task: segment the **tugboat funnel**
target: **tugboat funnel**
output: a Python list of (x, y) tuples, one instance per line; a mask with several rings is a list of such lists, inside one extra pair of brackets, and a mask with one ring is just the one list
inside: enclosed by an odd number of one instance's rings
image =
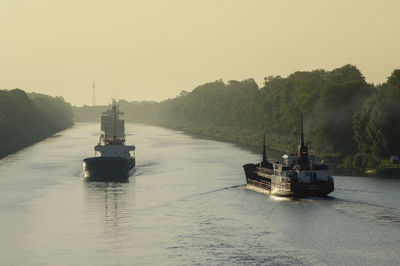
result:
[(300, 145), (303, 146), (304, 146), (304, 140), (303, 125), (303, 116), (300, 112), (300, 119), (301, 117), (300, 121), (301, 119), (300, 124), (300, 128), (301, 132), (300, 139)]
[(266, 151), (265, 136), (265, 132), (264, 130), (263, 141), (263, 162), (265, 163), (267, 160)]

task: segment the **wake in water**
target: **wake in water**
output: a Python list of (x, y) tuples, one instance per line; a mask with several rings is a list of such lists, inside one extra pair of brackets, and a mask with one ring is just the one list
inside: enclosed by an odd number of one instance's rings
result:
[[(264, 194), (274, 201), (286, 201), (292, 203), (315, 204), (321, 204), (327, 207), (331, 207), (335, 210), (346, 215), (355, 216), (367, 220), (377, 222), (381, 224), (389, 225), (400, 226), (400, 210), (377, 204), (369, 203), (369, 202), (345, 199), (333, 196), (323, 197), (316, 197), (294, 198), (272, 196), (269, 191), (251, 186), (245, 185), (244, 188), (253, 191)], [(348, 191), (356, 193), (364, 192), (365, 193), (376, 194), (377, 192), (359, 189), (337, 189), (337, 191)]]
[(381, 224), (389, 225), (400, 226), (400, 210), (393, 208), (376, 204), (374, 204), (362, 201), (351, 200), (338, 198), (334, 198), (334, 209), (346, 215), (357, 216), (364, 219), (377, 222)]

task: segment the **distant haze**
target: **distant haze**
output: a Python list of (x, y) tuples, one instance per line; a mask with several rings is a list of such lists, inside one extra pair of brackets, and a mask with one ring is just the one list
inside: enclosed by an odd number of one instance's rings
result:
[(363, 1), (323, 0), (308, 1), (262, 0), (184, 0), (144, 1), (125, 0), (107, 1), (101, 0), (69, 1), (39, 0), (1, 0), (0, 5), (0, 89), (20, 88), (25, 90), (63, 96), (74, 105), (92, 104), (92, 82), (96, 81), (96, 104), (107, 104), (112, 97), (129, 100), (162, 100), (176, 95), (182, 90), (190, 90), (203, 83), (220, 79), (227, 81), (254, 78), (260, 86), (265, 76), (272, 75), (287, 75), (298, 70), (331, 69), (350, 63), (357, 66), (366, 77), (368, 82), (383, 83), (393, 70), (400, 67), (400, 0)]

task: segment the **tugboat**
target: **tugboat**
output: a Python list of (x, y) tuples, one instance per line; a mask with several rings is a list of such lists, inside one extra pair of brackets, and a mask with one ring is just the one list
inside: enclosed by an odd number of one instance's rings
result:
[[(135, 157), (134, 153), (135, 149), (135, 145), (125, 145), (125, 131), (124, 120), (118, 118), (124, 114), (119, 111), (119, 107), (117, 104), (115, 99), (113, 99), (111, 108), (105, 112), (102, 113), (101, 120), (101, 135), (98, 144), (94, 147), (95, 153), (95, 157), (87, 158), (83, 160), (83, 170), (85, 178), (89, 180), (100, 181), (120, 181), (127, 180), (133, 171), (135, 164)], [(98, 151), (101, 156), (96, 156)]]
[(317, 157), (308, 153), (308, 147), (304, 144), (303, 123), (303, 116), (301, 115), (300, 129), (301, 133), (300, 138), (300, 143), (298, 146), (297, 155), (282, 155), (283, 163), (272, 163), (267, 160), (265, 144), (265, 134), (264, 132), (263, 151), (263, 158), (261, 162), (257, 164), (248, 163), (243, 166), (245, 172), (247, 184), (268, 191), (271, 195), (280, 196), (296, 197), (319, 196), (325, 196), (334, 191), (334, 181), (329, 172), (329, 166), (323, 161), (319, 161)]

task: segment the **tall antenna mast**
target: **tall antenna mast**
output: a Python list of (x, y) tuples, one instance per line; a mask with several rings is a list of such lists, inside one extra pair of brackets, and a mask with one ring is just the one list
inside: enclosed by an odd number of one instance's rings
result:
[(95, 101), (95, 82), (93, 82), (92, 85), (92, 106), (95, 106), (96, 102)]

